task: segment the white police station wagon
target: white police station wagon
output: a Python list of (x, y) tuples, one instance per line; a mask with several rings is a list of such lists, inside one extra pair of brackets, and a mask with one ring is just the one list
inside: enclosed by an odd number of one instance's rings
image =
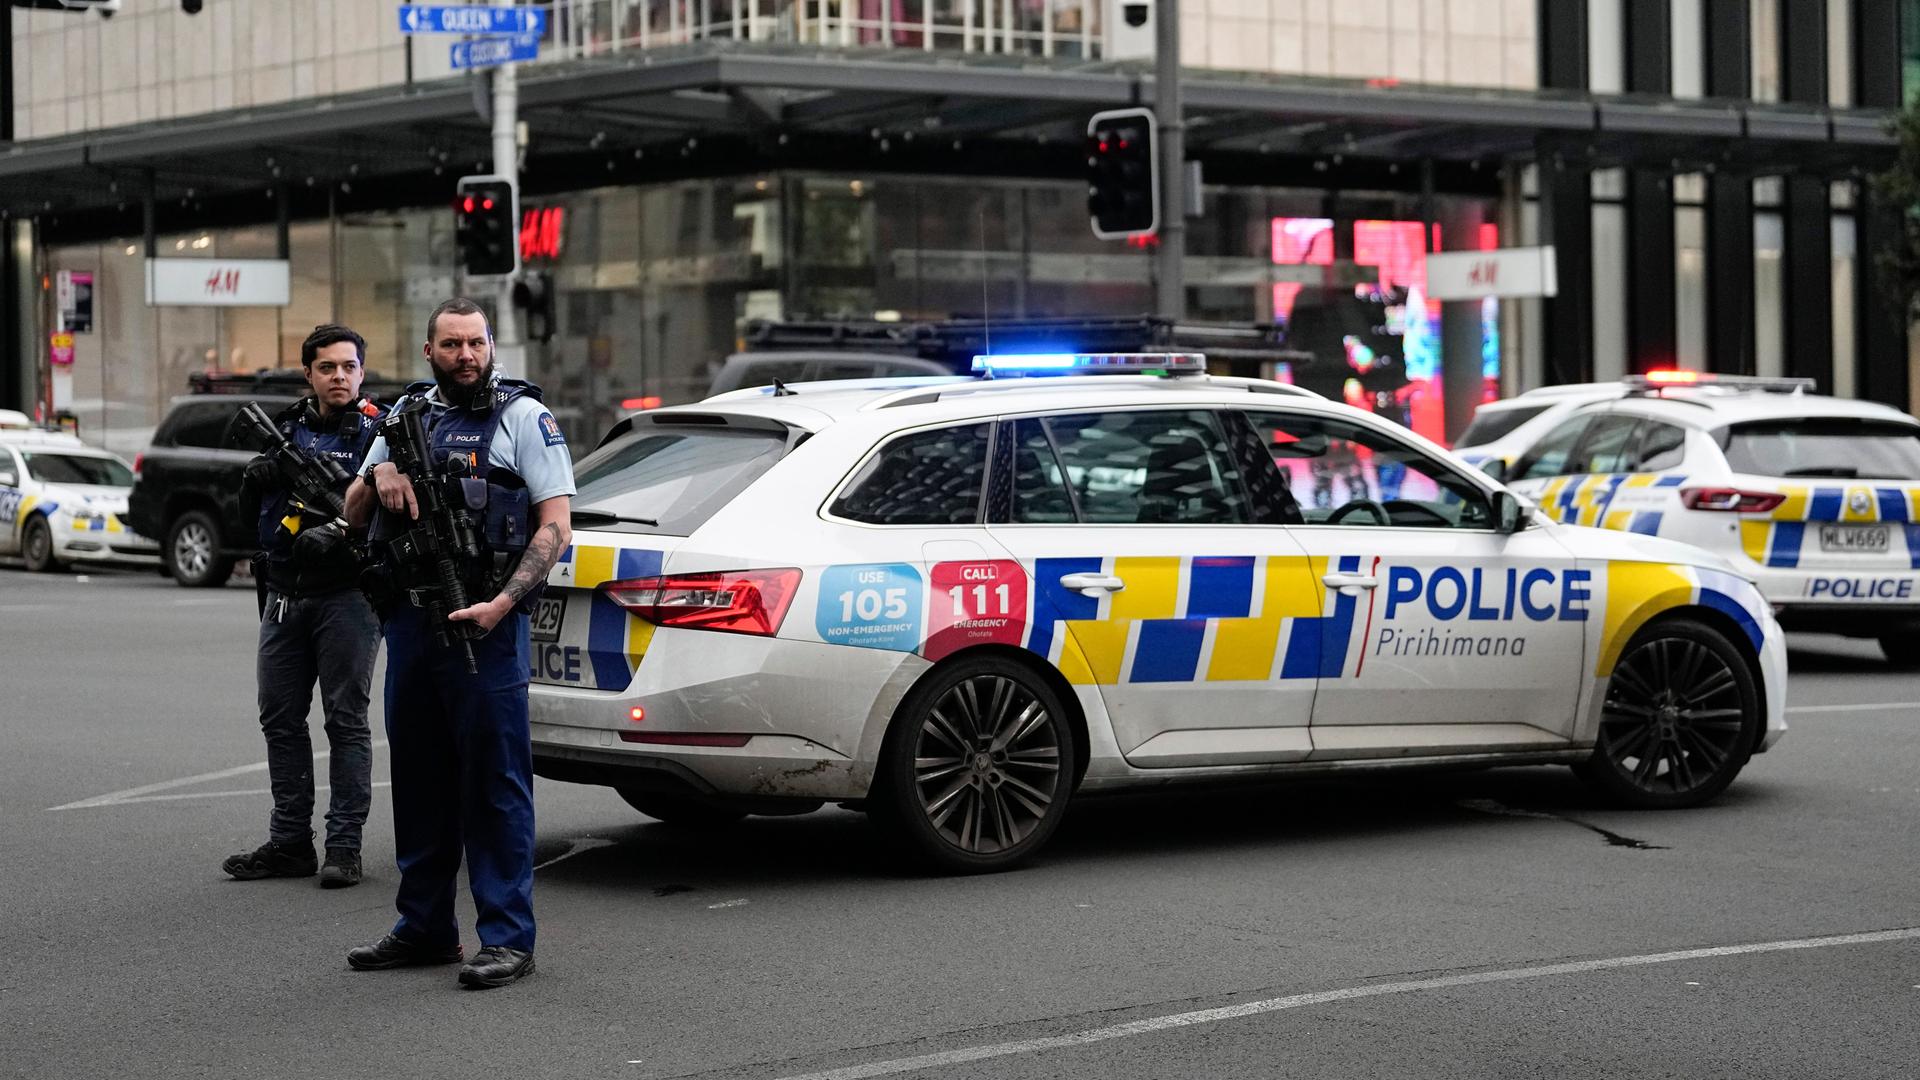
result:
[(981, 357), (984, 377), (870, 380), (743, 391), (625, 418), (578, 467), (574, 544), (551, 574), (531, 631), (535, 772), (552, 779), (613, 786), (640, 811), (671, 822), (809, 810), (830, 799), (856, 804), (924, 861), (959, 871), (1006, 867), (1041, 847), (1077, 792), (1412, 765), (1570, 764), (1629, 806), (1686, 807), (1714, 796), (1783, 731), (1784, 645), (1768, 607), (1750, 581), (1714, 555), (1647, 536), (1563, 528), (1528, 514), (1513, 495), (1435, 445), (1368, 414), (1277, 383), (1206, 376), (1200, 355)]
[(1671, 370), (1632, 380), (1630, 396), (1581, 408), (1515, 460), (1508, 483), (1558, 521), (1676, 539), (1721, 554), (1756, 581), (1783, 627), (1879, 639), (1888, 659), (1903, 666), (1920, 665), (1920, 421), (1889, 406), (1810, 394), (1811, 380), (1741, 378)]
[(47, 571), (69, 562), (158, 564), (158, 543), (131, 530), (123, 522), (133, 478), (127, 462), (112, 453), (86, 446), (73, 435), (36, 430), (0, 430), (0, 555), (20, 556), (30, 571)]

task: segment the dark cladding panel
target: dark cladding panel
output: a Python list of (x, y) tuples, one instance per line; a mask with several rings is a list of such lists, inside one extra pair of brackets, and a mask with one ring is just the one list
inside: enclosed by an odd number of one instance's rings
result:
[(1672, 366), (1676, 359), (1676, 266), (1674, 205), (1670, 178), (1666, 174), (1636, 169), (1629, 174), (1627, 213), (1628, 241), (1627, 307), (1628, 319), (1628, 366), (1631, 373), (1643, 373), (1654, 368)]
[(1813, 378), (1821, 392), (1831, 392), (1833, 385), (1832, 342), (1832, 249), (1828, 183), (1823, 177), (1794, 175), (1785, 179), (1785, 247), (1782, 271), (1782, 302), (1785, 320), (1785, 375)]
[(1552, 89), (1585, 90), (1588, 85), (1588, 5), (1586, 0), (1538, 0), (1538, 15), (1540, 86)]
[(1783, 101), (1807, 104), (1824, 104), (1827, 100), (1827, 3), (1846, 0), (1777, 0), (1779, 35), (1781, 54), (1781, 96)]
[(1750, 0), (1704, 0), (1704, 33), (1706, 90), (1709, 97), (1748, 98), (1751, 94), (1751, 37)]
[(1861, 107), (1896, 108), (1900, 106), (1902, 67), (1900, 52), (1900, 0), (1852, 0), (1853, 39), (1850, 45), (1854, 78), (1854, 101)]
[(1624, 0), (1623, 6), (1627, 89), (1631, 91), (1666, 95), (1672, 93), (1672, 19), (1669, 0)]
[(1910, 410), (1910, 379), (1908, 359), (1908, 327), (1897, 300), (1882, 287), (1876, 264), (1886, 245), (1897, 242), (1903, 225), (1901, 211), (1870, 195), (1860, 201), (1857, 288), (1857, 396)]
[(1721, 171), (1709, 176), (1707, 204), (1707, 338), (1709, 371), (1734, 374), (1754, 374), (1754, 231), (1751, 175)]

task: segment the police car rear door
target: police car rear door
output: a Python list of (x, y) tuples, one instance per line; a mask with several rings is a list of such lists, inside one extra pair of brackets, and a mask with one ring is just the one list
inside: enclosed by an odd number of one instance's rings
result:
[[(1229, 410), (1163, 405), (1147, 408), (1067, 412), (1004, 419), (999, 425), (996, 478), (989, 502), (988, 533), (1033, 579), (1027, 645), (1080, 687), (1097, 686), (1121, 754), (1135, 767), (1160, 768), (1298, 761), (1311, 751), (1307, 728), (1317, 679), (1324, 590), (1307, 570), (1305, 555), (1268, 503), (1279, 483), (1251, 430)], [(976, 592), (967, 582), (936, 583), (932, 602), (971, 616)]]
[(1561, 745), (1572, 733), (1592, 586), (1589, 575), (1545, 529), (1497, 533), (1489, 495), (1457, 469), (1380, 426), (1349, 418), (1278, 408), (1247, 413), (1290, 480), (1307, 520), (1291, 529), (1312, 561), (1312, 573), (1335, 596), (1324, 640), (1323, 672), (1312, 713), (1314, 759), (1467, 752)]

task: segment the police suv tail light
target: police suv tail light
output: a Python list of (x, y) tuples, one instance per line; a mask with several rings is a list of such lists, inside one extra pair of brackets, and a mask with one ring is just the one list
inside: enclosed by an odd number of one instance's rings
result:
[(797, 589), (803, 573), (797, 568), (772, 569), (667, 575), (611, 582), (600, 587), (610, 598), (635, 615), (663, 627), (710, 630), (764, 636), (776, 635)]
[(1681, 488), (1680, 495), (1683, 504), (1687, 509), (1744, 513), (1758, 513), (1770, 511), (1784, 502), (1785, 495), (1775, 492), (1753, 491), (1731, 488), (1702, 487), (1698, 488)]
[(136, 481), (141, 477), (143, 471), (145, 455), (143, 451), (137, 453), (133, 462), (132, 471)]

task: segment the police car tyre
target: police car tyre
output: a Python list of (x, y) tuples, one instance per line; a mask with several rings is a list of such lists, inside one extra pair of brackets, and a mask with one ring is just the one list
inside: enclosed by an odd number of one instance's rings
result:
[(1762, 721), (1760, 694), (1747, 661), (1720, 630), (1689, 618), (1658, 621), (1637, 633), (1624, 650), (1609, 682), (1594, 755), (1579, 769), (1583, 776), (1615, 801), (1636, 808), (1682, 808), (1702, 804), (1722, 792), (1746, 764), (1757, 741)]
[(697, 797), (619, 787), (618, 793), (632, 808), (665, 824), (693, 828), (712, 828), (734, 824), (748, 815), (745, 810), (729, 806), (724, 802)]
[(233, 571), (233, 559), (221, 554), (222, 543), (220, 526), (211, 514), (202, 510), (189, 510), (175, 519), (168, 531), (162, 556), (176, 582), (185, 587), (215, 587), (225, 584)]
[(875, 823), (913, 862), (946, 871), (988, 872), (1012, 868), (1043, 846), (1063, 818), (1077, 771), (1076, 745), (1064, 705), (1042, 677), (1028, 667), (995, 657), (957, 660), (925, 676), (896, 710), (880, 755), (868, 811)]
[(1890, 666), (1898, 670), (1920, 670), (1920, 633), (1898, 633), (1879, 636), (1878, 642)]
[(47, 572), (59, 569), (61, 564), (54, 556), (51, 530), (45, 515), (34, 515), (22, 526), (21, 551), (27, 570), (31, 572)]

